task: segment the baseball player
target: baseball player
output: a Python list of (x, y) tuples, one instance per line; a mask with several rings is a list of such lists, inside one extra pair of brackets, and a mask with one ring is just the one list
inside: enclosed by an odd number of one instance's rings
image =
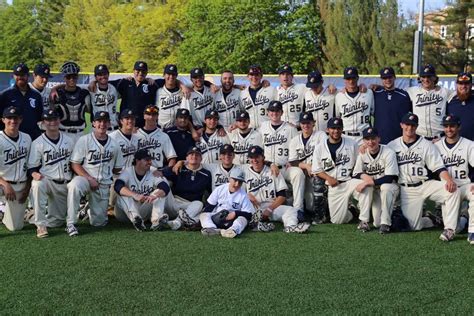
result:
[(196, 141), (200, 141), (200, 136), (195, 129), (191, 121), (191, 117), (190, 113), (188, 109), (178, 109), (176, 116), (175, 124), (173, 127), (163, 130), (169, 137), (174, 148), (176, 152), (178, 161), (185, 160), (187, 153), (188, 149), (195, 146)]
[[(358, 155), (354, 169), (354, 176), (364, 181), (355, 188), (359, 192), (363, 192), (366, 187), (373, 187), (372, 207), (373, 225), (379, 229), (380, 234), (385, 234), (390, 232), (392, 212), (399, 190), (397, 183), (398, 177), (398, 166), (395, 152), (385, 145), (380, 145), (380, 138), (377, 128), (368, 127), (363, 132), (363, 137), (366, 148), (364, 153)], [(368, 223), (363, 223), (364, 226), (368, 226)]]
[(333, 117), (328, 122), (328, 138), (326, 142), (322, 142), (315, 147), (313, 158), (312, 169), (312, 173), (324, 180), (328, 186), (328, 199), (331, 222), (337, 224), (349, 223), (355, 215), (350, 211), (348, 207), (351, 196), (358, 200), (360, 212), (358, 229), (362, 231), (368, 231), (370, 226), (363, 224), (369, 222), (372, 197), (372, 188), (368, 187), (360, 193), (355, 188), (364, 181), (358, 179), (352, 178), (352, 174), (356, 161), (358, 150), (357, 142), (350, 138), (342, 135), (343, 125), (342, 119), (338, 117)]
[(235, 158), (233, 163), (239, 165), (248, 163), (247, 159), (248, 149), (253, 146), (258, 146), (263, 147), (263, 140), (261, 135), (257, 129), (251, 128), (249, 127), (250, 123), (250, 118), (249, 113), (245, 112), (238, 112), (236, 120), (236, 129), (234, 129), (230, 135), (230, 142), (234, 149)]
[(287, 187), (284, 179), (282, 175), (275, 176), (265, 162), (264, 150), (258, 146), (254, 146), (249, 149), (248, 158), (251, 164), (242, 166), (246, 177), (244, 187), (253, 205), (262, 212), (262, 221), (279, 221), (283, 223), (284, 227), (284, 232), (289, 233), (302, 233), (307, 231), (310, 225), (307, 223), (298, 223), (298, 209), (294, 207), (283, 205), (286, 200), (286, 193)]
[(470, 140), (474, 141), (474, 111), (472, 110), (474, 107), (474, 94), (472, 91), (472, 73), (462, 72), (457, 75), (456, 88), (456, 94), (453, 95), (451, 99), (447, 105), (447, 113), (453, 114), (460, 118), (463, 127), (460, 131), (460, 135)]
[(109, 200), (110, 186), (112, 183), (113, 174), (118, 174), (124, 166), (123, 157), (119, 145), (111, 138), (107, 134), (110, 124), (109, 112), (96, 112), (93, 118), (93, 132), (83, 136), (77, 141), (70, 159), (72, 169), (76, 175), (68, 184), (67, 209), (67, 226), (66, 230), (70, 237), (80, 234), (75, 226), (77, 220), (81, 197), (87, 194), (89, 195), (89, 220), (91, 225), (99, 227), (105, 226), (108, 222), (107, 215), (107, 208)]
[(448, 170), (449, 174), (456, 184), (460, 193), (460, 199), (469, 201), (468, 211), (469, 215), (468, 240), (470, 244), (474, 244), (474, 199), (473, 186), (472, 182), (469, 178), (469, 172), (474, 166), (474, 143), (466, 138), (460, 136), (460, 132), (462, 127), (461, 118), (450, 114), (443, 118), (444, 131), (445, 135), (435, 145), (440, 152), (445, 166)]
[(437, 85), (438, 79), (435, 69), (432, 65), (425, 65), (420, 71), (419, 78), (420, 86), (412, 87), (408, 88), (407, 91), (413, 104), (413, 113), (417, 115), (420, 120), (420, 124), (417, 128), (417, 133), (429, 140), (440, 138), (443, 131), (442, 124), (442, 119), (446, 114), (447, 101), (448, 101), (453, 92), (443, 87)]
[[(434, 226), (433, 222), (430, 218), (422, 217), (423, 205), (424, 200), (429, 198), (434, 201), (442, 204), (442, 211), (444, 226), (444, 230), (439, 239), (446, 241), (451, 241), (454, 237), (460, 204), (460, 194), (456, 184), (451, 177), (446, 169), (440, 154), (435, 145), (424, 138), (417, 135), (416, 132), (418, 124), (418, 116), (412, 113), (407, 113), (403, 118), (401, 124), (403, 135), (389, 143), (388, 146), (396, 152), (399, 171), (399, 178), (401, 207), (403, 214), (407, 219), (412, 230), (420, 230), (424, 228), (429, 228)], [(443, 181), (430, 180), (428, 176), (429, 171), (438, 176)]]
[(266, 160), (274, 164), (279, 168), (284, 179), (291, 184), (293, 192), (293, 206), (300, 211), (304, 211), (304, 184), (305, 180), (303, 171), (299, 168), (288, 165), (290, 140), (294, 138), (298, 134), (297, 130), (294, 126), (287, 122), (282, 121), (282, 117), (283, 111), (281, 102), (277, 101), (271, 101), (268, 107), (268, 112), (270, 120), (263, 123), (259, 131), (262, 135), (265, 155)]
[(34, 221), (37, 227), (37, 237), (43, 238), (48, 236), (47, 227), (58, 227), (64, 224), (66, 217), (67, 193), (67, 183), (71, 180), (72, 176), (70, 165), (70, 157), (74, 148), (73, 140), (59, 130), (59, 113), (52, 109), (46, 109), (43, 114), (43, 125), (45, 132), (32, 142), (28, 163), (28, 173), (32, 176), (31, 195), (33, 200), (34, 216)]
[(327, 121), (332, 117), (334, 117), (334, 111), (335, 95), (329, 92), (329, 87), (323, 87), (324, 81), (320, 72), (316, 70), (308, 74), (307, 79), (306, 87), (309, 88), (305, 93), (304, 98), (304, 111), (312, 114), (315, 121), (314, 128), (317, 131), (321, 131), (325, 132), (327, 127)]
[(3, 110), (2, 121), (5, 127), (0, 133), (0, 196), (5, 203), (5, 210), (3, 219), (3, 223), (8, 230), (13, 231), (22, 229), (24, 224), (24, 217), (26, 206), (26, 200), (28, 196), (30, 188), (30, 182), (27, 178), (27, 164), (31, 143), (31, 139), (29, 135), (18, 130), (22, 121), (22, 116), (19, 108), (13, 107), (8, 107)]
[(52, 78), (49, 65), (45, 64), (39, 64), (35, 66), (33, 74), (33, 82), (29, 84), (30, 88), (36, 91), (41, 94), (43, 105), (43, 109), (50, 109), (50, 95), (51, 89), (48, 85), (49, 78)]
[(218, 126), (218, 122), (220, 117), (217, 110), (207, 110), (205, 117), (205, 128), (203, 133), (199, 142), (196, 142), (196, 146), (200, 148), (200, 150), (203, 156), (203, 163), (210, 163), (217, 162), (219, 158), (219, 149), (225, 144), (229, 144), (230, 141), (227, 135), (223, 136), (219, 136)]
[(158, 108), (153, 105), (148, 105), (143, 114), (145, 125), (137, 131), (138, 141), (138, 149), (147, 149), (153, 158), (153, 167), (160, 169), (164, 166), (165, 158), (168, 162), (168, 166), (172, 167), (176, 162), (176, 153), (170, 140), (169, 136), (160, 129), (157, 124), (158, 116)]
[(173, 126), (177, 111), (181, 106), (183, 98), (183, 93), (179, 81), (177, 80), (178, 72), (177, 66), (173, 64), (167, 64), (164, 69), (164, 76), (165, 82), (164, 86), (160, 87), (157, 92), (156, 99), (156, 105), (160, 112), (160, 114), (158, 122), (161, 128), (168, 128)]
[(335, 110), (336, 116), (340, 116), (344, 123), (344, 133), (345, 135), (354, 139), (360, 144), (362, 144), (362, 131), (366, 128), (370, 126), (370, 119), (373, 114), (374, 102), (373, 92), (369, 89), (364, 93), (360, 91), (358, 84), (359, 77), (357, 68), (353, 67), (348, 67), (344, 69), (344, 77), (345, 91), (337, 92), (335, 99)]
[[(227, 238), (233, 238), (242, 233), (255, 212), (254, 207), (241, 184), (245, 181), (245, 175), (243, 171), (239, 169), (232, 169), (230, 172), (229, 183), (221, 186), (212, 192), (207, 200), (207, 204), (200, 216), (202, 229), (201, 231), (204, 236), (210, 236), (218, 234)], [(225, 217), (221, 223), (217, 223), (213, 220), (217, 213)]]
[(215, 109), (219, 114), (219, 123), (223, 126), (226, 131), (230, 131), (231, 127), (235, 121), (237, 112), (242, 110), (242, 106), (240, 94), (241, 93), (240, 89), (234, 88), (234, 76), (232, 72), (227, 70), (222, 73), (221, 78), (221, 82), (222, 88), (216, 93), (215, 100)]
[(314, 219), (317, 212), (322, 210), (315, 209), (312, 176), (312, 160), (314, 149), (319, 143), (326, 141), (327, 137), (325, 132), (319, 131), (314, 131), (315, 122), (311, 112), (302, 112), (299, 119), (301, 130), (295, 137), (291, 139), (289, 146), (289, 154), (288, 161), (292, 166), (300, 168), (303, 172), (305, 176), (305, 188), (304, 197), (306, 206), (305, 209), (305, 213), (308, 218)]
[(133, 166), (125, 168), (117, 180), (114, 185), (114, 189), (119, 196), (115, 205), (115, 216), (119, 221), (126, 222), (131, 222), (137, 231), (142, 231), (147, 230), (144, 221), (150, 220), (152, 224), (150, 230), (158, 230), (168, 222), (168, 214), (165, 214), (165, 201), (166, 197), (171, 190), (165, 179), (161, 177), (157, 177), (151, 172), (150, 168), (152, 164), (152, 157), (147, 150), (142, 149), (136, 152), (134, 156)]
[[(250, 121), (250, 128), (259, 128), (263, 122), (268, 120), (267, 108), (270, 102), (276, 99), (276, 89), (271, 86), (263, 87), (262, 81), (263, 75), (262, 68), (257, 65), (251, 65), (248, 71), (247, 77), (250, 83), (250, 85), (241, 91), (241, 96), (242, 106), (245, 111), (249, 113)], [(245, 157), (247, 154), (248, 147), (245, 152)]]
[(299, 127), (299, 123), (298, 121), (300, 113), (303, 112), (304, 102), (305, 93), (307, 89), (304, 84), (295, 84), (293, 81), (293, 71), (291, 66), (287, 64), (283, 64), (278, 70), (280, 84), (277, 88), (277, 96), (276, 100), (281, 102), (283, 109), (283, 116), (282, 120), (291, 124), (296, 127)]

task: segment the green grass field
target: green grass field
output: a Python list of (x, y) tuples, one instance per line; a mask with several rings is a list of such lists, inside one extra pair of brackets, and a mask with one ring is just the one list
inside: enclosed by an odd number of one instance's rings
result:
[(20, 232), (10, 233), (4, 227), (0, 228), (1, 277), (0, 305), (2, 314), (64, 314), (68, 313), (125, 314), (312, 314), (316, 312), (326, 314), (469, 314), (474, 312), (470, 285), (474, 279), (474, 271), (471, 264), (474, 259), (474, 248), (467, 243), (465, 235), (459, 235), (452, 243), (443, 243), (438, 238), (440, 231), (436, 230), (413, 233), (398, 233), (381, 236), (375, 230), (368, 233), (357, 232), (354, 225), (325, 225), (313, 226), (307, 235), (287, 235), (280, 230), (270, 233), (246, 233), (238, 239), (230, 240), (219, 237), (204, 237), (198, 232), (136, 232), (132, 227), (113, 222), (107, 228), (96, 229), (84, 224), (79, 226), (81, 235), (72, 239), (61, 229), (50, 229), (50, 238), (39, 240), (35, 235), (35, 228), (30, 225)]

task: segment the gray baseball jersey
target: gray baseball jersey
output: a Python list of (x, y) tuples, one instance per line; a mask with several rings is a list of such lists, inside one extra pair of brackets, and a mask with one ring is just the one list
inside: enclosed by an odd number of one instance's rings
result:
[(474, 142), (462, 137), (458, 141), (453, 147), (449, 148), (445, 141), (445, 136), (435, 143), (435, 145), (441, 154), (444, 164), (448, 170), (449, 173), (458, 186), (460, 186), (471, 183), (469, 176), (470, 167), (474, 167)]
[(219, 152), (220, 148), (225, 144), (230, 144), (230, 141), (227, 135), (225, 136), (219, 136), (217, 129), (213, 134), (209, 136), (204, 132), (200, 140), (201, 141), (196, 142), (196, 146), (201, 150), (202, 156), (202, 163), (213, 163), (219, 161)]
[(289, 162), (293, 162), (297, 161), (309, 164), (312, 164), (313, 155), (315, 147), (322, 142), (326, 141), (327, 137), (326, 133), (320, 131), (316, 131), (305, 141), (303, 140), (303, 136), (301, 132), (290, 141), (289, 152)]
[(132, 134), (130, 138), (124, 135), (120, 130), (116, 130), (108, 135), (119, 145), (123, 156), (124, 162), (124, 166), (127, 167), (132, 166), (133, 161), (135, 152), (138, 150), (138, 144), (139, 140), (137, 134)]
[(150, 169), (141, 179), (138, 179), (135, 170), (133, 166), (124, 169), (121, 173), (118, 179), (123, 181), (126, 187), (135, 193), (144, 195), (149, 196), (154, 190), (158, 189), (158, 185), (163, 182), (167, 184), (167, 181), (162, 177), (158, 177), (154, 176)]
[(303, 106), (305, 93), (307, 89), (304, 84), (294, 84), (286, 89), (280, 86), (277, 87), (277, 100), (281, 102), (283, 107), (283, 113), (282, 120), (290, 123), (295, 125), (299, 125), (299, 115), (303, 110)]
[(334, 116), (335, 95), (329, 93), (327, 87), (322, 90), (321, 94), (316, 94), (313, 90), (309, 89), (306, 92), (304, 98), (305, 105), (304, 112), (311, 112), (315, 121), (315, 130), (320, 131), (326, 131), (327, 125), (327, 121)]
[(171, 127), (174, 125), (177, 111), (181, 106), (183, 97), (181, 89), (174, 92), (170, 92), (166, 87), (158, 88), (156, 99), (156, 105), (159, 109), (159, 113), (158, 122), (163, 129)]
[(223, 167), (222, 163), (204, 163), (202, 168), (209, 170), (211, 174), (212, 178), (212, 191), (213, 191), (218, 187), (223, 184), (225, 184), (229, 182), (230, 173), (232, 169), (236, 169), (240, 168), (239, 166), (235, 165), (233, 165), (231, 169), (227, 170)]
[(246, 165), (242, 167), (245, 174), (245, 182), (242, 187), (249, 193), (255, 196), (255, 197), (259, 203), (264, 204), (272, 203), (277, 196), (277, 192), (288, 189), (284, 179), (281, 173), (277, 176), (273, 176), (271, 170), (268, 166), (264, 166), (263, 170), (259, 173), (254, 171), (250, 165)]
[(263, 140), (261, 134), (257, 130), (251, 129), (249, 133), (243, 136), (238, 129), (232, 131), (230, 138), (230, 142), (234, 149), (235, 157), (232, 163), (240, 165), (247, 163), (247, 156), (249, 148), (253, 146), (258, 146), (263, 147)]
[(389, 175), (398, 176), (399, 173), (398, 168), (396, 154), (392, 149), (385, 145), (380, 145), (380, 149), (376, 157), (372, 157), (372, 156), (367, 149), (365, 153), (358, 155), (354, 169), (353, 174), (360, 174), (364, 173), (370, 176), (375, 180), (383, 177)]
[(43, 103), (43, 107), (44, 109), (48, 109), (51, 107), (50, 100), (51, 87), (48, 87), (48, 83), (42, 91), (39, 90), (34, 87), (32, 83), (28, 83), (31, 89), (38, 92), (41, 95)]
[(117, 103), (119, 96), (119, 94), (117, 90), (112, 84), (108, 84), (108, 87), (106, 91), (100, 89), (98, 84), (96, 82), (96, 92), (90, 92), (91, 101), (92, 109), (92, 115), (100, 111), (104, 111), (109, 113), (111, 125), (112, 128), (116, 128), (119, 126), (118, 122)]
[(189, 110), (192, 116), (194, 126), (204, 126), (205, 115), (206, 111), (214, 108), (215, 104), (214, 100), (215, 96), (211, 91), (209, 87), (204, 86), (203, 92), (202, 93), (198, 91), (193, 90), (189, 99), (185, 98), (182, 99), (182, 103), (181, 107)]
[(25, 182), (27, 179), (27, 164), (31, 143), (31, 138), (27, 133), (19, 132), (18, 140), (14, 140), (7, 136), (4, 131), (0, 131), (0, 177), (7, 181), (16, 182)]
[(267, 109), (270, 102), (276, 99), (277, 94), (275, 88), (269, 86), (260, 88), (256, 93), (255, 102), (253, 101), (249, 91), (250, 87), (246, 87), (245, 89), (241, 91), (241, 95), (242, 107), (249, 113), (250, 119), (250, 127), (259, 128), (263, 122), (269, 120), (267, 113)]
[(272, 126), (270, 121), (268, 121), (263, 123), (259, 131), (261, 133), (263, 140), (265, 160), (272, 162), (280, 166), (284, 166), (288, 161), (289, 156), (289, 152), (290, 140), (295, 137), (298, 133), (296, 128), (288, 123), (289, 122), (284, 122), (275, 130)]
[(242, 106), (240, 96), (240, 89), (233, 88), (231, 92), (225, 98), (222, 89), (216, 94), (215, 99), (215, 108), (219, 114), (219, 122), (227, 131), (230, 126), (234, 123), (236, 118), (236, 113), (241, 110), (242, 110)]
[(166, 159), (176, 158), (177, 156), (174, 148), (168, 135), (158, 128), (153, 131), (149, 133), (142, 128), (139, 128), (136, 134), (138, 139), (138, 150), (145, 149), (149, 152), (153, 159), (152, 162), (153, 167), (158, 168), (162, 168)]
[(360, 92), (353, 98), (346, 92), (338, 92), (335, 98), (335, 114), (343, 119), (344, 128), (344, 132), (351, 133), (359, 133), (361, 134), (364, 129), (370, 126), (370, 119), (373, 114), (374, 108), (374, 98), (372, 90), (368, 89), (365, 93)]

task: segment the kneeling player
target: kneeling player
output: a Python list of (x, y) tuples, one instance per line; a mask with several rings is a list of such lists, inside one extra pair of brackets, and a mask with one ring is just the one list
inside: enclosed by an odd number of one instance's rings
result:
[(132, 222), (136, 230), (143, 231), (146, 229), (144, 221), (150, 220), (152, 224), (150, 228), (153, 230), (159, 230), (168, 221), (168, 214), (164, 214), (165, 197), (170, 192), (170, 188), (164, 178), (160, 177), (155, 177), (150, 170), (152, 163), (152, 157), (147, 150), (138, 150), (134, 156), (134, 166), (125, 169), (116, 181), (114, 187), (115, 192), (119, 195), (115, 207), (115, 216), (119, 221), (128, 222)]
[(203, 235), (208, 236), (220, 234), (224, 237), (233, 238), (242, 233), (250, 220), (255, 210), (246, 193), (242, 188), (242, 184), (245, 180), (245, 176), (242, 170), (235, 168), (230, 172), (229, 183), (221, 186), (214, 190), (207, 200), (208, 204), (200, 216), (202, 229), (201, 231)]

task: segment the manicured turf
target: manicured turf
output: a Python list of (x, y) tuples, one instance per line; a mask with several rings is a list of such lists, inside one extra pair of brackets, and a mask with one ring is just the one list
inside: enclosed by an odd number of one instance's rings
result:
[(76, 238), (69, 238), (62, 229), (50, 229), (50, 237), (43, 240), (36, 238), (34, 226), (27, 226), (22, 232), (10, 233), (2, 226), (0, 232), (1, 277), (0, 305), (2, 314), (49, 314), (53, 313), (136, 314), (300, 314), (320, 313), (329, 314), (406, 314), (470, 314), (474, 311), (470, 286), (474, 281), (474, 247), (467, 243), (465, 235), (459, 235), (453, 243), (444, 243), (438, 240), (440, 231), (434, 230), (415, 233), (401, 233), (382, 236), (375, 231), (365, 233), (355, 232), (355, 225), (320, 225), (303, 235), (287, 235), (280, 230), (270, 233), (247, 233), (232, 241), (219, 237), (204, 237), (198, 232), (136, 232), (132, 227), (112, 222), (107, 228), (95, 229), (85, 224), (79, 226), (81, 235)]

